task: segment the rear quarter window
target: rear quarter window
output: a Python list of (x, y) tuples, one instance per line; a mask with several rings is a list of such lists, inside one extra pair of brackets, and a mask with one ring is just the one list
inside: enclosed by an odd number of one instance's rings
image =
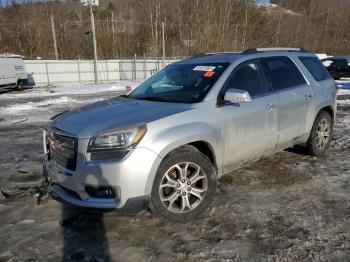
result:
[(299, 57), (300, 60), (308, 70), (317, 82), (318, 81), (321, 81), (332, 78), (328, 72), (325, 67), (318, 58), (314, 57)]
[(265, 65), (268, 73), (271, 79), (272, 85), (274, 90), (280, 90), (300, 85), (307, 83), (299, 70), (296, 66), (289, 58), (285, 57), (272, 57), (263, 59)]

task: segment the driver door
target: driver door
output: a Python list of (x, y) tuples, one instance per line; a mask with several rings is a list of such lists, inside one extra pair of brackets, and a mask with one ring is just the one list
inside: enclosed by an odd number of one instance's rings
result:
[(223, 148), (224, 173), (229, 172), (238, 168), (246, 162), (268, 155), (274, 151), (278, 137), (278, 100), (277, 95), (271, 92), (267, 84), (262, 65), (258, 59), (245, 62), (240, 65), (234, 70), (225, 86), (225, 90), (232, 88), (248, 91), (251, 97), (251, 102), (235, 104), (228, 104), (219, 108), (220, 112)]

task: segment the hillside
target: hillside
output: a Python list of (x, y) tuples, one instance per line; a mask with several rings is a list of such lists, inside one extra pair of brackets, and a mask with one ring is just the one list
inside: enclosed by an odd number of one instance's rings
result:
[[(281, 0), (279, 5), (272, 4), (268, 5), (247, 4), (246, 0), (204, 0), (200, 1), (176, 0), (172, 1), (160, 0), (111, 0), (102, 2), (102, 6), (94, 8), (97, 36), (98, 54), (99, 58), (114, 58), (140, 56), (154, 57), (162, 54), (161, 22), (165, 21), (165, 35), (166, 55), (170, 57), (181, 57), (204, 52), (227, 51), (239, 51), (252, 47), (287, 46), (300, 46), (315, 52), (334, 54), (350, 54), (350, 6), (344, 0), (325, 1), (315, 0), (301, 1)], [(89, 8), (81, 5), (76, 1), (68, 2), (41, 2), (22, 4), (14, 4), (0, 8), (0, 53), (14, 53), (23, 55), (28, 58), (40, 57), (44, 59), (54, 58), (52, 35), (50, 16), (53, 15), (59, 55), (59, 59), (86, 59), (92, 57), (91, 44)]]

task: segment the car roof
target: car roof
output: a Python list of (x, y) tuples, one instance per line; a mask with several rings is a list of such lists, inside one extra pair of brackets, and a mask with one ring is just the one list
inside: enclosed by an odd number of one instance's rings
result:
[(173, 64), (193, 64), (216, 63), (232, 63), (239, 59), (243, 57), (247, 57), (248, 56), (252, 58), (256, 58), (274, 56), (280, 55), (281, 56), (299, 55), (308, 56), (316, 56), (312, 53), (311, 53), (304, 49), (298, 48), (262, 48), (254, 49), (249, 49), (243, 52), (227, 52), (209, 53), (197, 55), (175, 63)]
[(200, 54), (178, 62), (175, 64), (193, 64), (212, 63), (231, 63), (236, 60), (240, 57), (240, 53), (213, 53), (209, 54)]

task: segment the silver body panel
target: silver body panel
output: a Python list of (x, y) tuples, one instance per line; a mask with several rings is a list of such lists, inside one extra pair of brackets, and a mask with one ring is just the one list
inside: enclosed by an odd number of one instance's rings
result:
[[(46, 164), (50, 176), (55, 183), (77, 193), (80, 199), (69, 196), (58, 186), (52, 190), (54, 194), (75, 205), (99, 208), (122, 208), (129, 199), (150, 195), (155, 175), (162, 160), (167, 154), (180, 146), (198, 141), (206, 142), (212, 150), (219, 177), (240, 167), (247, 162), (259, 159), (294, 145), (307, 142), (316, 114), (323, 108), (330, 107), (335, 115), (336, 105), (336, 85), (332, 79), (317, 82), (299, 60), (298, 56), (315, 56), (311, 54), (296, 52), (265, 52), (245, 55), (227, 55), (228, 67), (211, 89), (202, 102), (194, 104), (180, 104), (122, 99), (99, 102), (67, 113), (57, 118), (53, 123), (54, 127), (78, 139), (76, 171), (69, 171), (53, 161)], [(251, 102), (218, 106), (217, 101), (218, 96), (227, 79), (235, 68), (243, 62), (252, 59), (273, 56), (285, 56), (290, 58), (297, 66), (306, 80), (306, 84), (283, 90), (270, 92), (265, 95), (253, 97)], [(99, 132), (129, 125), (142, 123), (147, 125), (147, 132), (141, 141), (128, 155), (118, 160), (105, 160), (91, 161), (87, 152), (89, 139)], [(112, 186), (119, 189), (118, 199), (96, 199), (89, 197), (84, 188), (86, 185), (101, 186)], [(192, 63), (205, 61), (205, 58), (189, 60)], [(212, 60), (219, 59), (225, 55), (214, 55)], [(179, 63), (186, 63), (187, 59)]]

